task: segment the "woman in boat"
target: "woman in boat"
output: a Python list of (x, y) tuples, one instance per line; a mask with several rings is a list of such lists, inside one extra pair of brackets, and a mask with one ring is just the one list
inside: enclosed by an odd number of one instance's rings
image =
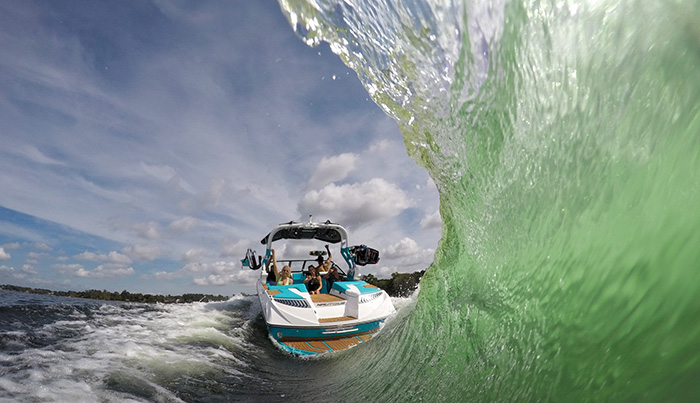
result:
[[(274, 280), (277, 285), (293, 285), (293, 280), (291, 276), (291, 270), (289, 266), (285, 265), (280, 273), (277, 266), (276, 258), (274, 249), (271, 249), (271, 258), (268, 262), (268, 265), (266, 269), (268, 273), (267, 281), (270, 282), (272, 277), (271, 274), (274, 274)], [(272, 272), (270, 269), (270, 264), (272, 267)]]
[(307, 288), (310, 294), (319, 294), (322, 286), (322, 281), (321, 277), (317, 273), (316, 269), (313, 265), (309, 265), (309, 272), (306, 278), (303, 282), (307, 285)]

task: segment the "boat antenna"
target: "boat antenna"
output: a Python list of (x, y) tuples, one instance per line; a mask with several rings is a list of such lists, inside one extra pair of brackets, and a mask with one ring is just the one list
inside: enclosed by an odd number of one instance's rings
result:
[(309, 218), (309, 223), (312, 223), (312, 217), (313, 217), (310, 213)]

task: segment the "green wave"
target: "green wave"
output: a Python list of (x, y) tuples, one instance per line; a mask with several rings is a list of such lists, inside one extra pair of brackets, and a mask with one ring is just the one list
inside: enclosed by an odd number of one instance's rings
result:
[(351, 370), (333, 381), (345, 398), (469, 401), (700, 401), (700, 297), (700, 27), (700, 4), (696, 1), (531, 1), (527, 2), (315, 1), (279, 0), (295, 29), (311, 45), (324, 41), (356, 72), (372, 97), (400, 125), (409, 154), (430, 173), (439, 188), (443, 233), (435, 261), (422, 281), (416, 307), (402, 319), (393, 322), (367, 348), (351, 350), (341, 362)]

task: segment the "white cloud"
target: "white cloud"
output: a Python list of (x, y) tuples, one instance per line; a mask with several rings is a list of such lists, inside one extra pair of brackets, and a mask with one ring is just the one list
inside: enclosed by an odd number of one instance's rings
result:
[(86, 273), (86, 277), (98, 278), (115, 277), (123, 277), (131, 275), (134, 273), (134, 269), (131, 267), (127, 267), (122, 265), (116, 264), (104, 264), (97, 267), (93, 270)]
[(49, 257), (50, 259), (50, 255), (44, 252), (41, 253), (37, 252), (29, 252), (26, 257), (25, 262), (25, 264), (35, 265), (39, 263), (40, 259)]
[(442, 224), (441, 217), (438, 209), (431, 214), (426, 215), (420, 222), (420, 227), (423, 229), (437, 229), (441, 228)]
[(9, 260), (11, 257), (12, 256), (3, 249), (5, 248), (0, 247), (0, 261)]
[(166, 165), (152, 165), (141, 161), (139, 165), (142, 170), (148, 174), (158, 179), (163, 182), (167, 182), (176, 176), (176, 170), (170, 166)]
[(151, 261), (156, 259), (161, 256), (162, 252), (158, 246), (146, 245), (130, 245), (122, 249), (122, 252), (134, 260), (144, 260)]
[(323, 157), (318, 164), (309, 181), (308, 186), (309, 189), (318, 189), (330, 183), (344, 179), (351, 172), (356, 168), (356, 164), (358, 160), (358, 156), (353, 153), (344, 153), (331, 157)]
[(31, 161), (39, 164), (50, 165), (65, 165), (65, 163), (61, 161), (56, 160), (47, 156), (43, 153), (37, 148), (33, 145), (25, 145), (21, 150), (17, 150), (18, 154), (19, 154)]
[(23, 272), (19, 272), (14, 269), (14, 267), (9, 267), (4, 265), (0, 265), (0, 275), (7, 276), (8, 276), (13, 279), (20, 280), (25, 280), (27, 276), (27, 273)]
[(392, 267), (386, 266), (382, 266), (374, 272), (375, 277), (382, 279), (391, 278), (391, 276), (396, 270)]
[(151, 222), (146, 222), (137, 224), (131, 227), (136, 233), (143, 238), (150, 239), (157, 239), (161, 237), (160, 229), (160, 225), (153, 221), (149, 221)]
[(195, 275), (192, 280), (194, 284), (202, 286), (218, 286), (230, 284), (245, 285), (249, 286), (254, 284), (260, 274), (258, 271), (246, 270), (241, 269), (240, 263), (228, 261), (219, 261), (211, 263), (189, 263), (179, 270), (172, 272), (161, 271), (151, 275), (141, 276), (147, 279), (153, 278), (160, 280), (170, 280), (185, 277), (191, 274)]
[(428, 267), (432, 261), (434, 257), (435, 250), (430, 248), (422, 248), (415, 240), (405, 237), (399, 241), (385, 248), (381, 256), (384, 263), (389, 263), (392, 271), (403, 272), (407, 272), (424, 269)]
[(224, 195), (228, 187), (226, 181), (222, 179), (214, 180), (210, 186), (205, 194), (204, 199), (206, 205), (210, 207), (215, 207), (219, 206)]
[(220, 256), (223, 257), (229, 257), (242, 258), (246, 251), (251, 245), (251, 241), (246, 239), (242, 239), (234, 243), (231, 241), (225, 241)]
[(386, 248), (384, 253), (385, 257), (394, 259), (403, 257), (413, 255), (420, 252), (421, 250), (417, 243), (412, 239), (407, 237), (402, 239), (398, 242)]
[(83, 265), (77, 264), (58, 264), (51, 267), (57, 270), (62, 274), (75, 277), (88, 278), (106, 278), (123, 277), (131, 275), (134, 273), (134, 269), (120, 264), (108, 263), (99, 266), (92, 270), (86, 270)]
[(168, 226), (168, 229), (174, 232), (183, 233), (187, 232), (193, 228), (197, 223), (197, 219), (193, 217), (188, 216), (174, 221)]
[(73, 257), (76, 259), (95, 262), (107, 262), (119, 264), (127, 264), (127, 265), (131, 263), (131, 259), (127, 256), (116, 251), (112, 251), (107, 254), (100, 254), (86, 251)]
[(182, 209), (188, 211), (197, 211), (205, 209), (212, 209), (220, 206), (221, 202), (229, 188), (227, 181), (220, 179), (215, 179), (205, 191), (192, 195), (180, 201), (177, 205)]
[(260, 275), (259, 271), (245, 270), (241, 269), (239, 264), (235, 262), (228, 262), (220, 261), (205, 266), (204, 269), (211, 274), (205, 276), (193, 278), (193, 282), (198, 285), (211, 285), (220, 286), (230, 284), (252, 285)]
[(52, 266), (52, 268), (58, 271), (62, 274), (76, 276), (78, 272), (84, 272), (85, 268), (80, 264), (57, 264)]
[(145, 275), (141, 277), (144, 279), (151, 279), (151, 278), (159, 280), (170, 280), (184, 277), (187, 273), (181, 270), (171, 272), (161, 271), (151, 274), (153, 275)]
[(391, 148), (391, 143), (386, 139), (382, 139), (379, 141), (374, 143), (369, 147), (368, 151), (371, 153), (380, 153), (385, 152)]
[(195, 248), (187, 250), (183, 255), (182, 258), (183, 261), (188, 262), (193, 262), (199, 259), (208, 252), (207, 251), (206, 249), (199, 248), (193, 249)]
[(14, 243), (10, 243), (2, 245), (0, 247), (1, 248), (8, 250), (11, 250), (20, 248), (21, 245), (17, 242), (12, 242)]
[(327, 217), (348, 227), (355, 228), (374, 221), (387, 219), (398, 215), (412, 204), (405, 192), (396, 185), (381, 178), (375, 178), (365, 182), (338, 186), (334, 184), (330, 184), (319, 190), (309, 191), (300, 202), (298, 209), (302, 215), (313, 214), (317, 217)]

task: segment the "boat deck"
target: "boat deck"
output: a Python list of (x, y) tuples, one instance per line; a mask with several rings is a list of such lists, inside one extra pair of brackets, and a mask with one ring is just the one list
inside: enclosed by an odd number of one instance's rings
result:
[(355, 320), (357, 319), (356, 317), (348, 316), (343, 316), (339, 317), (323, 318), (318, 319), (319, 323), (325, 323), (338, 322)]
[(280, 343), (292, 349), (299, 350), (309, 353), (316, 354), (324, 353), (334, 351), (339, 351), (344, 350), (361, 343), (369, 340), (372, 336), (372, 334), (363, 334), (363, 335), (341, 338), (330, 340), (302, 341), (290, 341), (280, 342)]
[(342, 298), (331, 294), (312, 294), (311, 296), (310, 294), (311, 300), (315, 303), (319, 303), (340, 302), (344, 301), (346, 300)]

